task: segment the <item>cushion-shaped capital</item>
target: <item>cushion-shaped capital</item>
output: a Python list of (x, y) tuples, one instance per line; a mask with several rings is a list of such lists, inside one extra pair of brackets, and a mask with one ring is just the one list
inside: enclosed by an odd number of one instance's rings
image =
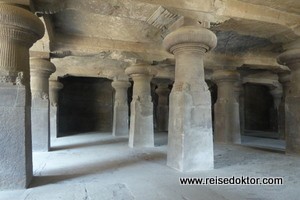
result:
[(44, 26), (40, 19), (28, 10), (12, 5), (2, 3), (0, 6), (0, 37), (7, 37), (12, 38), (16, 40), (20, 40), (27, 43), (31, 46), (34, 42), (43, 37), (45, 30)]
[(126, 67), (125, 74), (127, 74), (129, 76), (143, 75), (154, 76), (157, 74), (157, 71), (153, 68), (148, 65), (138, 64), (139, 65), (134, 65), (127, 68)]
[(198, 44), (202, 46), (202, 48), (205, 48), (205, 52), (207, 52), (211, 50), (216, 47), (217, 43), (217, 38), (215, 34), (211, 31), (205, 28), (204, 28), (197, 26), (183, 26), (178, 29), (173, 32), (172, 32), (166, 36), (163, 42), (164, 47), (168, 52), (173, 53), (173, 47), (177, 45), (184, 44)]
[(44, 74), (48, 76), (49, 76), (56, 71), (56, 68), (53, 63), (52, 64), (49, 60), (38, 58), (31, 58), (30, 61), (30, 69), (31, 75), (38, 74)]
[(279, 55), (277, 58), (278, 63), (281, 64), (286, 65), (290, 67), (291, 64), (298, 63), (299, 67), (300, 65), (300, 46), (299, 49), (294, 49), (288, 50)]
[(125, 89), (131, 86), (130, 82), (128, 81), (113, 81), (112, 83), (112, 87), (116, 89), (121, 88), (125, 88)]

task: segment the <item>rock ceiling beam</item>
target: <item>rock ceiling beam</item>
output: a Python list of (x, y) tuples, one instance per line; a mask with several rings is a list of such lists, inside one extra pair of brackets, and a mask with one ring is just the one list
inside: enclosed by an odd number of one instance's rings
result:
[(97, 54), (103, 51), (120, 51), (147, 54), (153, 58), (158, 60), (168, 58), (172, 58), (173, 56), (165, 51), (162, 47), (162, 45), (157, 43), (145, 43), (126, 41), (121, 41), (108, 39), (94, 38), (85, 37), (79, 36), (68, 35), (56, 34), (54, 41), (53, 40), (51, 51), (57, 54), (62, 54), (80, 56)]
[(231, 18), (251, 20), (260, 21), (269, 23), (273, 24), (277, 24), (285, 26), (293, 30), (296, 34), (300, 35), (300, 16), (290, 13), (278, 10), (265, 6), (252, 4), (239, 1), (235, 0), (223, 0), (225, 1), (217, 0), (192, 0), (188, 1), (182, 0), (135, 0), (137, 1), (146, 3), (150, 4), (154, 4), (161, 5), (166, 7), (185, 10), (193, 12), (203, 12), (218, 16)]

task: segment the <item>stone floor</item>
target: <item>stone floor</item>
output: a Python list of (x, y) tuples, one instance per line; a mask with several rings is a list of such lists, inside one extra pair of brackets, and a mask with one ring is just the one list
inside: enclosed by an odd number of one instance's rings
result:
[[(248, 145), (260, 143), (259, 149), (246, 146), (230, 145), (215, 145), (215, 170), (192, 173), (180, 173), (166, 166), (166, 134), (156, 134), (156, 148), (131, 149), (127, 147), (127, 138), (113, 138), (110, 133), (87, 133), (53, 140), (52, 152), (46, 153), (34, 153), (34, 171), (35, 177), (30, 188), (26, 190), (4, 191), (0, 192), (0, 200), (7, 200), (124, 200), (217, 200), (221, 199), (236, 200), (280, 200), (285, 199), (294, 200), (299, 199), (300, 177), (300, 157), (285, 155), (279, 151), (263, 150), (261, 144), (268, 144), (269, 150), (273, 140), (256, 141), (252, 138), (243, 138), (243, 142), (248, 141)], [(284, 177), (284, 185), (279, 186), (180, 186), (178, 177), (229, 177), (236, 176), (271, 177)]]

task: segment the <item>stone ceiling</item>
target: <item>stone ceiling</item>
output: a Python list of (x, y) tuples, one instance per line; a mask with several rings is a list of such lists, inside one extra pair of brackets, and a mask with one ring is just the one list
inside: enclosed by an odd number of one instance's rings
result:
[[(47, 35), (30, 50), (34, 52), (46, 52), (42, 55), (51, 55), (52, 62), (56, 65), (57, 71), (51, 78), (67, 75), (103, 77), (111, 78), (113, 73), (106, 73), (110, 71), (122, 71), (126, 67), (137, 60), (141, 60), (156, 64), (156, 68), (162, 69), (161, 76), (166, 77), (168, 72), (173, 73), (172, 68), (174, 63), (173, 56), (167, 53), (162, 47), (162, 40), (169, 31), (173, 24), (183, 17), (190, 17), (202, 23), (210, 22), (211, 30), (215, 32), (218, 38), (218, 47), (205, 58), (205, 65), (207, 69), (247, 67), (271, 70), (277, 73), (287, 69), (276, 63), (276, 57), (282, 50), (282, 45), (293, 41), (300, 36), (300, 0), (294, 0), (194, 0), (68, 0), (33, 0), (33, 6), (37, 14), (41, 16), (47, 28)], [(166, 58), (170, 67), (166, 72)], [(164, 63), (164, 67), (159, 67), (160, 63)]]

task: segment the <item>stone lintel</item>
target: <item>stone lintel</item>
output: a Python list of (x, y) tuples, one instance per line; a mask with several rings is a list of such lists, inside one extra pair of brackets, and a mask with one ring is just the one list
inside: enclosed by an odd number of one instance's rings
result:
[(225, 81), (235, 82), (239, 80), (240, 79), (240, 75), (237, 71), (231, 70), (218, 70), (214, 71), (214, 72), (212, 76), (212, 80), (216, 82), (220, 82)]

